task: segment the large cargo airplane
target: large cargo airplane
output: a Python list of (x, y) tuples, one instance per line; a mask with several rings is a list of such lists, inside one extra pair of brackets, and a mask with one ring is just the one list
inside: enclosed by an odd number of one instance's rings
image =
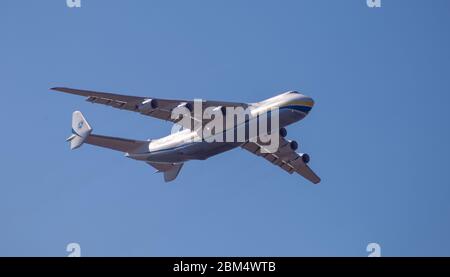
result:
[[(72, 135), (67, 139), (70, 143), (71, 149), (75, 149), (85, 143), (124, 152), (126, 157), (145, 162), (163, 174), (166, 182), (175, 180), (185, 162), (191, 160), (204, 160), (212, 156), (240, 147), (258, 156), (262, 157), (290, 174), (297, 173), (316, 185), (321, 179), (309, 168), (310, 155), (296, 152), (298, 146), (297, 142), (286, 140), (287, 132), (285, 127), (303, 119), (310, 111), (314, 104), (313, 99), (295, 91), (290, 91), (257, 103), (241, 103), (218, 101), (201, 101), (201, 108), (205, 109), (210, 108), (225, 114), (229, 108), (242, 108), (250, 111), (249, 117), (255, 117), (265, 113), (269, 114), (276, 108), (278, 112), (277, 149), (274, 151), (266, 151), (267, 146), (259, 141), (248, 137), (243, 141), (219, 141), (209, 142), (200, 137), (198, 130), (191, 126), (181, 126), (185, 128), (159, 139), (144, 141), (104, 136), (92, 134), (92, 129), (80, 111), (74, 112), (72, 118)], [(51, 90), (87, 97), (88, 102), (102, 104), (134, 112), (179, 124), (180, 120), (172, 116), (174, 109), (181, 107), (186, 108), (191, 119), (197, 122), (206, 120), (195, 115), (194, 107), (198, 101), (161, 99), (157, 98), (132, 96), (59, 87)], [(246, 125), (249, 121), (248, 116), (245, 121), (233, 123), (232, 127), (224, 128), (224, 133), (231, 129), (237, 130), (239, 124)], [(205, 122), (201, 122), (203, 127)]]

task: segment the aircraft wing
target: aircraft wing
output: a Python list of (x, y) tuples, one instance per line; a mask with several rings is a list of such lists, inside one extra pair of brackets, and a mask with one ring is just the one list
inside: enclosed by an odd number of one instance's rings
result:
[[(110, 106), (118, 109), (132, 111), (148, 116), (176, 123), (178, 123), (178, 120), (172, 119), (171, 116), (173, 109), (181, 105), (186, 105), (186, 107), (190, 107), (192, 111), (194, 106), (194, 101), (190, 100), (180, 100), (164, 99), (148, 97), (132, 96), (109, 93), (75, 89), (62, 87), (56, 87), (51, 90), (72, 94), (86, 97), (86, 101)], [(240, 103), (219, 101), (203, 101), (202, 106), (203, 110), (209, 107), (241, 107), (246, 108), (248, 105), (244, 103)], [(191, 118), (194, 119), (193, 112), (191, 112)], [(191, 128), (192, 124), (189, 126), (182, 126), (187, 128)]]
[(278, 166), (290, 174), (297, 173), (313, 183), (318, 184), (321, 180), (303, 160), (300, 155), (290, 148), (289, 143), (287, 140), (280, 136), (280, 139), (278, 151), (274, 153), (263, 153), (261, 150), (265, 147), (253, 142), (248, 142), (242, 145), (242, 149), (243, 148), (251, 152), (256, 155), (263, 157), (271, 163)]

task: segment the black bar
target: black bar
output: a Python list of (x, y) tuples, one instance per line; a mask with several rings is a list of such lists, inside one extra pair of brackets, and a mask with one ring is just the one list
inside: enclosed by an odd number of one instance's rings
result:
[(362, 274), (407, 273), (419, 273), (426, 274), (438, 272), (445, 272), (450, 273), (450, 258), (326, 258), (231, 258), (221, 258), (0, 258), (0, 273), (22, 273), (27, 274), (34, 273), (75, 274), (98, 273), (131, 274), (150, 274), (154, 273), (184, 275), (188, 273), (193, 273), (201, 276), (217, 274), (235, 273), (274, 275), (281, 273), (321, 273), (325, 274), (346, 273)]

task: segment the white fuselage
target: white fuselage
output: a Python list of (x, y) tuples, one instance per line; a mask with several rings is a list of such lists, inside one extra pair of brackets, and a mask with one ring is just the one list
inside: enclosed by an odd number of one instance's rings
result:
[[(242, 141), (209, 142), (207, 137), (200, 131), (194, 131), (190, 129), (184, 129), (162, 138), (151, 140), (148, 144), (148, 149), (140, 153), (128, 153), (127, 156), (134, 159), (151, 162), (174, 163), (179, 163), (191, 160), (203, 160), (218, 154), (232, 149), (238, 147), (246, 142)], [(249, 129), (249, 123), (253, 120), (257, 120), (258, 116), (265, 114), (271, 115), (273, 109), (278, 109), (279, 121), (278, 127), (281, 128), (296, 122), (304, 118), (314, 105), (314, 101), (310, 98), (297, 92), (287, 92), (257, 103), (251, 104), (249, 106), (247, 119), (234, 122), (230, 127), (222, 129), (224, 138), (230, 132), (237, 132), (241, 129)], [(247, 141), (251, 137), (246, 137)]]

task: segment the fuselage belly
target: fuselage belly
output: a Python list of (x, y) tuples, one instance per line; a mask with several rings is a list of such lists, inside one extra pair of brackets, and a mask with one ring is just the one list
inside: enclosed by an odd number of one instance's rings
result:
[[(181, 143), (172, 147), (163, 148), (159, 150), (151, 151), (143, 155), (141, 155), (139, 159), (151, 162), (180, 163), (192, 160), (204, 160), (221, 153), (231, 150), (240, 146), (247, 141), (237, 142), (209, 142), (202, 140), (204, 141), (194, 141)], [(307, 115), (303, 112), (287, 108), (287, 109), (279, 109), (279, 127), (282, 128), (299, 121)], [(238, 127), (234, 127), (234, 133), (236, 133)], [(244, 128), (248, 129), (248, 121)]]

